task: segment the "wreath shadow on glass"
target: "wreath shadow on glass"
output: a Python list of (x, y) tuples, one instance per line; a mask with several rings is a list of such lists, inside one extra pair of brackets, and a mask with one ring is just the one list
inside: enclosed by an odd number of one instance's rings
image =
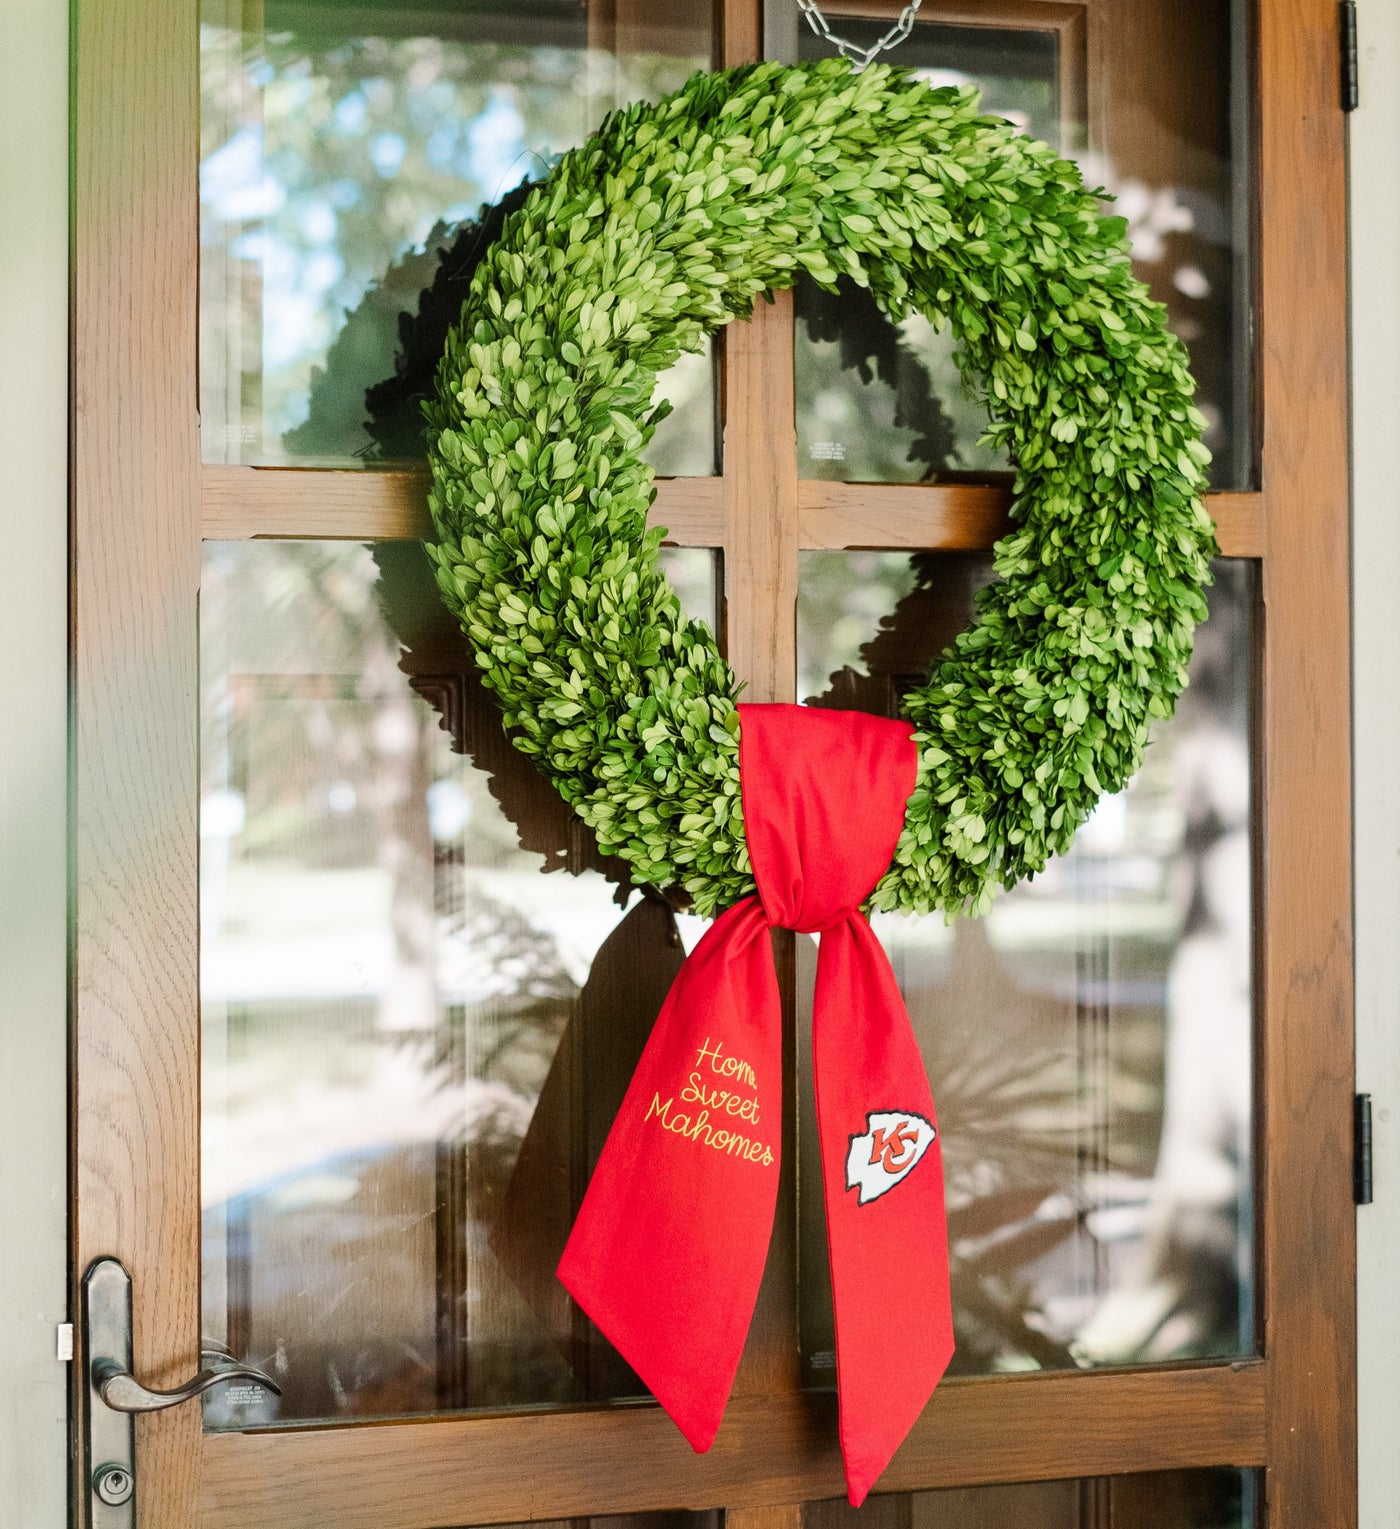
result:
[(996, 580), (980, 591), (977, 616), (902, 701), (919, 749), (919, 775), (891, 867), (870, 898), (877, 910), (973, 912), (1066, 847), (1102, 792), (1119, 790), (1139, 763), (1152, 721), (1169, 715), (1182, 687), (1216, 542), (1200, 496), (1207, 458), (1184, 352), (1130, 266), (1123, 220), (1105, 216), (1073, 164), (980, 111), (972, 89), (933, 90), (901, 69), (827, 61), (797, 68), (768, 64), (697, 76), (672, 97), (615, 114), (509, 216), (477, 267), (427, 405), (436, 580), (514, 739), (610, 852), (656, 887), (682, 886), (703, 915), (752, 892), (738, 783), (738, 685), (707, 626), (684, 616), (656, 561), (663, 531), (645, 525), (655, 486), (642, 454), (667, 406), (652, 404), (657, 374), (764, 295), (804, 275), (832, 290), (843, 276), (865, 287), (891, 319), (913, 310), (954, 330), (963, 378), (986, 398), (992, 440), (1015, 462), (1011, 533), (995, 547)]
[[(986, 399), (994, 438), (1016, 462), (1014, 532), (1001, 543), (975, 621), (901, 698), (920, 745), (920, 776), (893, 865), (871, 901), (907, 911), (983, 911), (996, 884), (1010, 885), (1066, 846), (1101, 792), (1119, 790), (1138, 763), (1151, 722), (1170, 713), (1184, 680), (1215, 539), (1200, 500), (1206, 459), (1182, 350), (1128, 265), (1122, 221), (1104, 217), (1074, 167), (998, 120), (980, 117), (971, 91), (932, 91), (897, 70), (826, 64), (797, 69), (763, 66), (696, 78), (666, 102), (619, 113), (537, 187), (523, 186), (450, 240), (416, 315), (401, 315), (397, 370), (365, 395), (376, 458), (416, 456), (424, 402), (429, 411), (437, 582), (519, 747), (598, 836), (613, 880), (649, 883), (707, 913), (751, 891), (737, 786), (736, 684), (706, 627), (683, 617), (655, 562), (660, 535), (644, 527), (654, 491), (641, 455), (666, 406), (653, 406), (655, 377), (682, 351), (802, 272), (827, 289), (855, 289), (892, 324), (910, 310), (954, 325), (964, 379)], [(535, 787), (496, 756), (491, 789), (517, 826), (535, 820)], [(554, 1263), (547, 1250), (509, 1246), (521, 1229), (503, 1224), (492, 1241), (523, 1278)], [(930, 472), (947, 465), (938, 413), (928, 408), (924, 436)], [(832, 682), (839, 704), (885, 709), (850, 675)], [(894, 354), (875, 350), (865, 359), (888, 382)], [(463, 753), (476, 749), (445, 715)]]
[[(1066, 846), (1102, 792), (1119, 790), (1138, 763), (1152, 721), (1169, 714), (1182, 687), (1215, 543), (1200, 497), (1206, 455), (1183, 351), (1129, 266), (1122, 219), (1105, 218), (1074, 166), (998, 119), (980, 117), (972, 90), (931, 90), (901, 70), (830, 62), (795, 68), (766, 64), (695, 78), (669, 99), (618, 113), (535, 188), (524, 184), (452, 240), (415, 315), (402, 314), (396, 373), (367, 390), (368, 428), (377, 458), (411, 455), (420, 405), (428, 410), (438, 581), (517, 745), (640, 881), (686, 894), (706, 914), (751, 890), (737, 787), (737, 684), (704, 624), (685, 618), (656, 564), (661, 533), (644, 527), (655, 489), (641, 454), (667, 407), (653, 402), (656, 373), (766, 293), (805, 274), (827, 289), (855, 282), (890, 320), (914, 310), (954, 328), (964, 380), (986, 399), (994, 438), (1016, 462), (1012, 533), (996, 547), (996, 580), (979, 595), (979, 614), (904, 699), (920, 745), (920, 776), (893, 865), (871, 899), (876, 908), (983, 912), (997, 883), (1009, 886)], [(895, 358), (876, 347), (870, 359), (888, 382)], [(927, 456), (943, 455), (936, 416), (927, 432)]]

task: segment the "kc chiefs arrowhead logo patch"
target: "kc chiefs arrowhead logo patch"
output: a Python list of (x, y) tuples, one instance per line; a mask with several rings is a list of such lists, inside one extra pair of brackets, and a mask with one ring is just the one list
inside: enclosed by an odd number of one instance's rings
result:
[(922, 1116), (907, 1111), (887, 1110), (867, 1113), (865, 1133), (851, 1136), (846, 1163), (846, 1189), (859, 1189), (858, 1205), (864, 1205), (880, 1197), (903, 1181), (919, 1162), (936, 1137), (936, 1128)]

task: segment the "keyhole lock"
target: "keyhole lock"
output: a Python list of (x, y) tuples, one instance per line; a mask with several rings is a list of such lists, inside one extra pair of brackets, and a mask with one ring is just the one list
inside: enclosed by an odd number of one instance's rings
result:
[(129, 1501), (133, 1493), (135, 1483), (132, 1475), (124, 1466), (108, 1463), (99, 1467), (94, 1474), (93, 1485), (99, 1499), (108, 1505), (119, 1506)]

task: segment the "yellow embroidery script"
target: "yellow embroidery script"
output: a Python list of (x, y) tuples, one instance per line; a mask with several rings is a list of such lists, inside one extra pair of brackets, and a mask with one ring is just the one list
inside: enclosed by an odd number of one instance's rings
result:
[(724, 1054), (722, 1043), (706, 1038), (697, 1054), (695, 1065), (680, 1091), (680, 1103), (700, 1106), (697, 1113), (676, 1108), (675, 1094), (663, 1101), (658, 1091), (654, 1095), (644, 1120), (656, 1119), (661, 1128), (733, 1157), (767, 1166), (776, 1160), (769, 1144), (724, 1126), (712, 1123), (714, 1117), (730, 1118), (755, 1126), (760, 1122), (756, 1073), (745, 1060)]

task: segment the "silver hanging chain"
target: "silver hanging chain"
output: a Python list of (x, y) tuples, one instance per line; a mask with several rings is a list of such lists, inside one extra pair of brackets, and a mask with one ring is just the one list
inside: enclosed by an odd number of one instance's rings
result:
[(832, 32), (828, 20), (819, 7), (817, 0), (796, 0), (799, 9), (816, 35), (833, 46), (858, 69), (864, 68), (882, 52), (893, 48), (910, 36), (922, 0), (910, 0), (903, 8), (894, 24), (870, 48), (862, 48)]

